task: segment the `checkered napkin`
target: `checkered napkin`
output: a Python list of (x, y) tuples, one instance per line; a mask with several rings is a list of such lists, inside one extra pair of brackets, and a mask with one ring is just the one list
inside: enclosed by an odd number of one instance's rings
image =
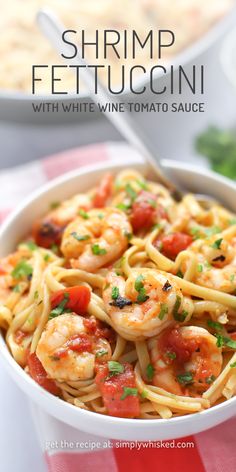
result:
[[(181, 472), (235, 472), (236, 468), (236, 418), (232, 419), (219, 426), (200, 434), (179, 440), (171, 441), (166, 441), (157, 447), (157, 444), (134, 443), (121, 447), (120, 442), (113, 442), (78, 431), (62, 423), (43, 412), (37, 407), (32, 404), (32, 413), (49, 472), (113, 472), (129, 472), (133, 470), (137, 472)], [(128, 161), (137, 160), (138, 155), (124, 144), (106, 143), (68, 151), (4, 171), (0, 172), (0, 222), (28, 194), (48, 181), (70, 170), (86, 165), (104, 161)]]

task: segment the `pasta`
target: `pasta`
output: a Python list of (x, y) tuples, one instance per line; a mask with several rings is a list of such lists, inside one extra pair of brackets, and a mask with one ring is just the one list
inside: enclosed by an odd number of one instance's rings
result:
[(193, 195), (187, 194), (177, 203), (163, 186), (145, 178), (134, 169), (121, 171), (116, 177), (107, 173), (98, 185), (84, 194), (79, 194), (63, 202), (53, 202), (47, 214), (34, 223), (31, 234), (17, 247), (15, 252), (0, 260), (0, 324), (10, 351), (16, 361), (41, 387), (76, 407), (107, 415), (143, 419), (169, 418), (199, 412), (234, 396), (236, 391), (236, 219), (234, 215), (215, 202), (207, 209), (200, 205)]

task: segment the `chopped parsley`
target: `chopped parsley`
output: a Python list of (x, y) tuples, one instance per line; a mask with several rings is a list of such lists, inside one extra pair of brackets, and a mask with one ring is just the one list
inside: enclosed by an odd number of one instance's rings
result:
[(116, 205), (117, 208), (123, 211), (126, 211), (130, 209), (131, 207), (131, 205), (129, 204), (124, 203), (120, 203)]
[(48, 253), (44, 255), (44, 259), (46, 263), (47, 262), (50, 260), (50, 254)]
[(134, 190), (130, 184), (127, 184), (125, 188), (126, 192), (129, 196), (131, 200), (132, 204), (133, 202), (137, 197), (137, 194), (135, 190)]
[(124, 235), (128, 240), (129, 241), (132, 239), (133, 235), (132, 233), (125, 230), (124, 233)]
[(236, 275), (232, 274), (230, 276), (230, 280), (233, 284), (235, 277), (235, 276)]
[(19, 279), (25, 277), (31, 277), (33, 273), (33, 269), (28, 263), (26, 260), (22, 259), (16, 266), (12, 272), (11, 273), (12, 277), (15, 279)]
[(49, 316), (49, 320), (50, 320), (56, 317), (61, 315), (65, 312), (65, 308), (67, 303), (69, 299), (69, 295), (68, 293), (64, 293), (64, 297), (62, 301), (50, 312)]
[(118, 375), (119, 374), (124, 372), (124, 365), (123, 365), (116, 361), (108, 361), (108, 367), (110, 376)]
[(111, 296), (113, 300), (116, 300), (118, 298), (119, 294), (119, 288), (117, 287), (112, 287), (112, 292)]
[(184, 276), (181, 270), (178, 270), (177, 274), (176, 272), (176, 276), (183, 279)]
[(193, 381), (193, 376), (191, 372), (185, 372), (187, 373), (177, 375), (177, 379), (180, 384), (185, 385), (191, 384)]
[(181, 305), (181, 297), (178, 295), (177, 294), (173, 310), (173, 315), (175, 320), (181, 322), (185, 321), (186, 317), (188, 316), (188, 312), (185, 310), (184, 310), (180, 313), (179, 314), (179, 309)]
[(197, 270), (199, 273), (203, 272), (203, 265), (202, 264), (198, 264), (197, 266)]
[(12, 290), (14, 291), (12, 292), (19, 293), (20, 293), (20, 288), (19, 284), (18, 284), (14, 286)]
[(94, 244), (91, 249), (92, 249), (92, 253), (95, 255), (103, 255), (107, 253), (107, 252), (104, 248), (100, 248), (99, 244)]
[(120, 399), (123, 400), (127, 397), (130, 396), (136, 396), (138, 395), (138, 391), (137, 388), (123, 387), (123, 393)]
[(209, 384), (213, 383), (216, 379), (217, 378), (213, 375), (212, 375), (208, 377), (207, 377), (205, 381), (206, 381), (207, 384)]
[(54, 243), (53, 245), (52, 243), (50, 250), (51, 248), (51, 251), (55, 253), (56, 254), (57, 254), (59, 249), (58, 245)]
[(175, 352), (167, 351), (166, 354), (166, 356), (172, 360), (176, 359), (176, 357), (177, 357)]
[(80, 208), (78, 214), (84, 219), (89, 219), (89, 215), (88, 214), (85, 210), (81, 209)]
[(37, 244), (32, 241), (27, 241), (29, 242), (24, 243), (28, 248), (29, 250), (33, 251), (37, 249), (38, 248)]
[(151, 207), (155, 209), (156, 207), (156, 201), (153, 199), (148, 199), (148, 202)]
[(232, 368), (236, 368), (236, 360), (234, 363), (230, 364), (231, 369)]
[(37, 289), (34, 293), (34, 299), (38, 299), (39, 295), (39, 293)]
[(148, 190), (148, 186), (146, 182), (146, 181), (137, 180), (136, 182), (140, 187), (141, 188), (144, 190)]
[(97, 351), (95, 357), (98, 358), (99, 358), (109, 353), (108, 352), (108, 351), (104, 349), (100, 349), (102, 350)]
[(216, 331), (220, 331), (224, 328), (223, 327), (219, 322), (216, 322), (211, 320), (207, 320), (207, 322), (208, 326), (216, 330)]
[(135, 289), (138, 293), (137, 300), (138, 303), (143, 303), (150, 297), (146, 295), (146, 290), (143, 283), (144, 278), (141, 274), (136, 278), (135, 283)]
[(158, 317), (161, 320), (163, 320), (165, 316), (168, 312), (168, 305), (164, 303), (162, 303), (160, 309), (161, 307)]
[(216, 345), (218, 346), (216, 347), (221, 347), (225, 346), (230, 348), (236, 350), (236, 341), (230, 338), (222, 336), (223, 335), (217, 334), (216, 335), (217, 341)]
[(141, 397), (144, 399), (147, 398), (148, 394), (149, 393), (145, 390), (144, 389), (141, 393)]
[(72, 232), (71, 235), (72, 236), (78, 241), (85, 241), (89, 239), (90, 239), (90, 235), (78, 235), (78, 233), (74, 232)]
[(217, 240), (211, 245), (212, 248), (217, 249), (221, 249), (221, 244), (223, 240), (223, 238), (221, 238)]
[(229, 220), (228, 224), (231, 225), (231, 226), (236, 224), (236, 218), (232, 218), (234, 219)]
[(148, 380), (151, 381), (152, 381), (154, 374), (154, 367), (150, 364), (148, 364), (146, 370), (146, 375)]

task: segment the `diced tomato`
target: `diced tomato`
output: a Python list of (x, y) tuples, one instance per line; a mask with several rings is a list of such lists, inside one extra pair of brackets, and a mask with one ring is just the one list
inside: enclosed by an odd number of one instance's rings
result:
[(28, 360), (28, 364), (30, 376), (43, 388), (54, 395), (59, 395), (60, 391), (55, 382), (47, 377), (47, 374), (43, 366), (35, 353), (33, 353), (29, 355)]
[(82, 334), (73, 336), (73, 338), (71, 338), (68, 344), (69, 349), (80, 353), (85, 352), (92, 352), (92, 344), (91, 340), (87, 334), (83, 333)]
[(130, 221), (132, 225), (134, 232), (135, 232), (143, 228), (148, 228), (162, 218), (167, 218), (167, 215), (165, 211), (162, 207), (157, 205), (157, 199), (156, 195), (146, 191), (141, 191), (136, 200), (133, 204), (130, 216)]
[(103, 208), (105, 205), (107, 200), (111, 195), (112, 194), (113, 176), (109, 173), (107, 173), (103, 178), (99, 186), (96, 190), (95, 195), (93, 201), (93, 206), (96, 208)]
[(25, 332), (19, 329), (19, 330), (16, 331), (14, 337), (14, 339), (17, 344), (21, 344), (22, 340), (29, 334)]
[(161, 244), (161, 252), (167, 257), (171, 259), (175, 259), (178, 254), (182, 251), (188, 248), (188, 247), (193, 241), (192, 237), (189, 235), (184, 233), (178, 232), (177, 232), (162, 237), (162, 238), (157, 240), (156, 243), (157, 246)]
[(54, 244), (58, 245), (60, 244), (65, 225), (60, 225), (56, 222), (50, 219), (43, 219), (45, 220), (40, 220), (35, 223), (32, 231), (32, 235), (36, 243), (40, 246), (49, 249)]
[(110, 341), (111, 342), (114, 340), (115, 336), (115, 332), (109, 327), (95, 318), (93, 317), (89, 317), (91, 318), (84, 318), (83, 322), (85, 327), (89, 333), (94, 335), (99, 338), (102, 337)]
[(136, 388), (135, 379), (133, 368), (129, 363), (124, 363), (124, 372), (116, 375), (110, 376), (107, 364), (103, 364), (97, 365), (97, 373), (95, 381), (102, 395), (104, 403), (109, 415), (111, 416), (127, 418), (134, 418), (139, 416), (140, 412), (140, 404), (138, 396), (129, 395), (122, 399), (121, 398), (124, 393), (124, 387), (131, 388)]
[(160, 338), (158, 342), (159, 342), (159, 346), (160, 350), (163, 354), (165, 361), (167, 361), (166, 356), (167, 353), (172, 353), (176, 354), (176, 361), (180, 363), (184, 363), (188, 361), (191, 357), (192, 353), (195, 352), (198, 346), (197, 341), (193, 339), (188, 341), (184, 339), (180, 332), (178, 328), (174, 328), (165, 332)]
[(53, 309), (60, 304), (64, 300), (66, 296), (68, 296), (68, 300), (66, 304), (65, 303), (65, 307), (70, 309), (77, 314), (85, 314), (91, 297), (91, 293), (88, 287), (84, 286), (75, 286), (69, 287), (58, 291), (52, 294), (51, 299), (51, 305)]

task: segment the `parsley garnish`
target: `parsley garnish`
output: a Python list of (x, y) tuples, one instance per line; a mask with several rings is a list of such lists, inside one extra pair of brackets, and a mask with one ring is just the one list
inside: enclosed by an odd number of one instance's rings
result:
[(124, 236), (128, 239), (129, 242), (132, 238), (133, 236), (133, 234), (125, 230), (124, 232)]
[(50, 260), (50, 254), (48, 253), (44, 255), (44, 259), (46, 263), (47, 262)]
[(168, 312), (168, 305), (164, 303), (162, 303), (160, 307), (161, 308), (158, 317), (161, 320), (163, 320), (165, 316)]
[(19, 293), (20, 293), (20, 287), (18, 284), (14, 286), (12, 290), (14, 291), (12, 292)]
[(75, 232), (72, 232), (71, 235), (72, 236), (78, 241), (84, 241), (90, 239), (90, 235), (79, 235)]
[(116, 361), (108, 361), (108, 367), (110, 375), (111, 376), (117, 375), (124, 372), (124, 365), (123, 365)]
[(116, 205), (117, 208), (123, 211), (126, 211), (130, 209), (131, 207), (131, 205), (130, 204), (120, 203)]
[(50, 312), (49, 316), (49, 320), (51, 320), (51, 319), (61, 315), (65, 312), (65, 308), (67, 303), (69, 299), (69, 295), (68, 293), (64, 293), (64, 297), (62, 301)]
[(25, 277), (31, 277), (33, 272), (33, 268), (28, 264), (26, 260), (23, 259), (23, 260), (18, 263), (14, 269), (11, 274), (13, 278), (18, 279)]
[(207, 322), (208, 326), (216, 330), (217, 331), (223, 330), (222, 329), (223, 327), (222, 326), (219, 322), (215, 322), (211, 320), (207, 320)]
[(89, 219), (89, 215), (88, 214), (85, 210), (81, 209), (79, 209), (79, 212), (78, 212), (80, 216), (84, 219)]
[(177, 294), (173, 310), (173, 315), (175, 320), (181, 322), (183, 322), (186, 318), (188, 316), (188, 312), (185, 310), (184, 310), (180, 313), (178, 312), (181, 305), (181, 297), (178, 295)]
[(176, 272), (176, 276), (183, 279), (184, 276), (181, 270), (178, 270), (177, 274)]
[(119, 294), (119, 288), (117, 287), (112, 287), (112, 292), (111, 296), (113, 300), (116, 300), (118, 298)]
[(230, 348), (236, 350), (236, 341), (233, 340), (233, 339), (226, 337), (223, 336), (219, 334), (216, 334), (217, 341), (216, 345), (218, 346), (216, 347), (221, 347), (225, 346)]
[(92, 253), (95, 255), (103, 255), (107, 253), (107, 252), (104, 248), (100, 248), (99, 244), (94, 244), (91, 249), (92, 249)]
[(212, 376), (207, 377), (205, 381), (206, 381), (207, 384), (210, 384), (214, 382), (216, 378), (214, 375), (210, 375)]
[(39, 292), (36, 290), (34, 293), (34, 299), (37, 299), (39, 296)]
[(148, 380), (152, 381), (154, 374), (154, 369), (152, 365), (150, 364), (149, 363), (146, 369), (146, 375), (148, 379)]
[(131, 202), (132, 202), (137, 198), (137, 194), (135, 190), (134, 190), (130, 184), (127, 184), (125, 188), (126, 192), (130, 197), (131, 198)]
[(230, 364), (231, 369), (232, 368), (236, 368), (236, 360), (234, 363)]
[(203, 272), (203, 265), (202, 264), (198, 264), (197, 266), (197, 270), (199, 273)]
[(236, 223), (236, 218), (232, 218), (234, 219), (229, 220), (228, 224), (231, 225), (235, 225)]
[(148, 186), (146, 182), (146, 181), (137, 180), (136, 182), (140, 187), (141, 188), (144, 190), (148, 190)]
[(27, 249), (30, 249), (32, 251), (36, 250), (38, 247), (38, 245), (32, 241), (29, 241), (24, 244), (29, 248)]
[(123, 393), (120, 399), (123, 400), (128, 396), (136, 396), (138, 395), (138, 391), (137, 388), (123, 387)]
[(217, 240), (210, 246), (215, 249), (219, 249), (221, 248), (221, 244), (223, 240), (223, 238), (221, 238)]
[(191, 384), (193, 381), (193, 376), (191, 372), (186, 372), (186, 373), (178, 375), (177, 374), (177, 379), (179, 383), (184, 385)]
[(102, 350), (97, 351), (95, 357), (98, 358), (99, 358), (109, 353), (108, 352), (108, 351), (104, 349), (100, 349)]
[(136, 278), (135, 283), (135, 289), (138, 293), (137, 300), (138, 303), (142, 303), (146, 301), (146, 300), (150, 297), (146, 295), (146, 290), (143, 283), (144, 278), (141, 274)]
[(176, 357), (177, 357), (175, 352), (173, 352), (167, 351), (166, 354), (166, 356), (172, 360), (176, 359)]

